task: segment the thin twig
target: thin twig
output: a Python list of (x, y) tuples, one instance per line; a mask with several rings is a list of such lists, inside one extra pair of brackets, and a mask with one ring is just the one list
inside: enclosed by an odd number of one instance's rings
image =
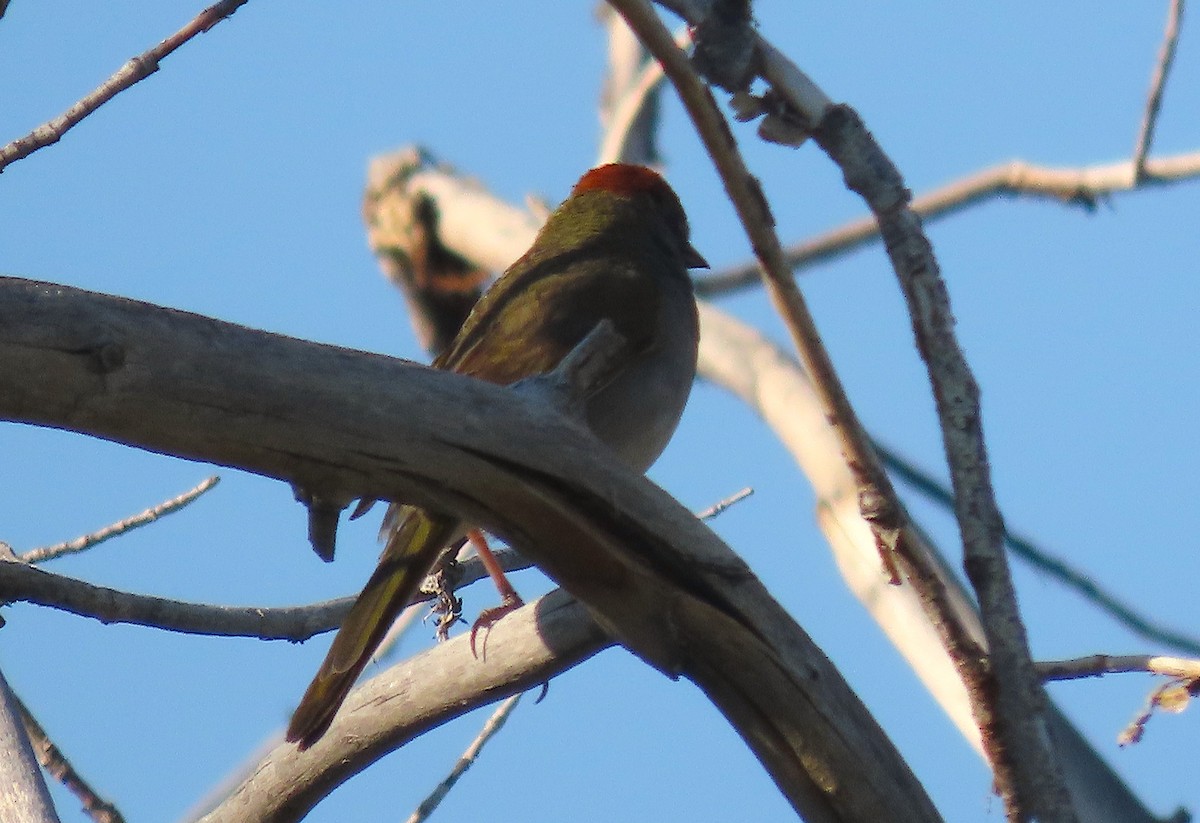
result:
[[(126, 623), (191, 634), (249, 637), (267, 640), (286, 640), (298, 642), (338, 627), (355, 598), (348, 597), (300, 607), (233, 607), (191, 603), (131, 593), (94, 585), (72, 578), (47, 572), (19, 562), (0, 562), (0, 602), (28, 602), (61, 610), (107, 623)], [(487, 576), (480, 563), (462, 563), (458, 588)], [(531, 565), (515, 552), (506, 552), (497, 556), (506, 572)], [(431, 595), (419, 594), (417, 600), (429, 599)]]
[(1200, 680), (1200, 660), (1156, 655), (1110, 655), (1099, 654), (1078, 658), (1055, 661), (1039, 661), (1036, 665), (1038, 673), (1044, 680), (1053, 681), (1102, 676), (1108, 674), (1137, 672), (1163, 675), (1180, 679)]
[(1140, 128), (1135, 145), (1132, 164), (1133, 170), (1132, 180), (1136, 183), (1141, 181), (1145, 173), (1146, 158), (1151, 148), (1160, 111), (1165, 87), (1175, 56), (1185, 4), (1183, 0), (1171, 0), (1161, 46), (1153, 75)]
[(213, 475), (183, 494), (159, 504), (138, 514), (103, 528), (97, 531), (74, 539), (49, 546), (36, 548), (19, 555), (19, 561), (26, 563), (38, 563), (66, 555), (84, 551), (104, 541), (153, 522), (165, 515), (178, 511), (198, 498), (219, 483), (219, 476)]
[(13, 697), (32, 746), (40, 764), (47, 772), (78, 798), (88, 816), (98, 823), (124, 823), (124, 818), (113, 804), (99, 796), (96, 792), (78, 773), (51, 739), (20, 698), (14, 692)]
[[(1145, 159), (1140, 179), (1134, 180), (1134, 164), (1130, 161), (1073, 168), (1052, 168), (1015, 160), (972, 173), (914, 198), (909, 207), (927, 222), (946, 217), (990, 199), (1011, 196), (1042, 198), (1082, 207), (1092, 212), (1107, 195), (1150, 186), (1180, 182), (1200, 177), (1200, 152)], [(850, 253), (880, 239), (879, 224), (873, 215), (853, 220), (820, 235), (785, 248), (786, 263), (797, 272)], [(747, 262), (695, 279), (695, 287), (698, 295), (710, 297), (758, 285), (761, 277), (756, 262)]]
[(718, 516), (732, 506), (754, 494), (754, 489), (750, 487), (746, 487), (732, 495), (718, 502), (696, 514), (698, 519), (706, 520), (714, 518)]
[[(1024, 560), (1036, 569), (1059, 582), (1099, 608), (1131, 631), (1151, 641), (1168, 645), (1190, 654), (1200, 656), (1200, 640), (1167, 627), (1158, 625), (1103, 588), (1087, 574), (1038, 546), (1033, 540), (1005, 528), (1005, 542), (1014, 555)], [(875, 448), (887, 468), (903, 481), (930, 499), (953, 511), (954, 503), (953, 492), (930, 474), (875, 440)]]
[(474, 763), (483, 747), (504, 725), (519, 701), (522, 695), (516, 694), (502, 702), (488, 719), (477, 736), (456, 763), (447, 776), (407, 819), (407, 823), (420, 823), (428, 818), (462, 776)]
[(222, 0), (203, 11), (189, 23), (153, 48), (131, 59), (101, 85), (69, 108), (66, 112), (36, 128), (29, 134), (0, 148), (0, 171), (12, 163), (58, 141), (68, 131), (113, 97), (149, 76), (158, 70), (160, 61), (198, 34), (205, 32), (232, 14), (249, 0)]

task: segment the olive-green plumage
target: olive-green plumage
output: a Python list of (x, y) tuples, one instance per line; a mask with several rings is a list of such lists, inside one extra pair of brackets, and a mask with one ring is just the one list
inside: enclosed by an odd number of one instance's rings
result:
[[(586, 400), (589, 428), (627, 463), (642, 472), (658, 457), (678, 423), (694, 377), (699, 326), (687, 268), (707, 265), (689, 244), (687, 220), (674, 192), (656, 173), (639, 166), (612, 164), (589, 171), (545, 224), (529, 251), (511, 266), (478, 303), (451, 345), (435, 360), (433, 366), (505, 385), (552, 370), (603, 318), (611, 321), (626, 343), (618, 373)], [(393, 504), (384, 523), (394, 523), (378, 565), (340, 629), (325, 660), (293, 716), (286, 737), (304, 749), (316, 742), (330, 725), (335, 713), (398, 613), (408, 604), (444, 547), (463, 533), (464, 526), (455, 516)]]

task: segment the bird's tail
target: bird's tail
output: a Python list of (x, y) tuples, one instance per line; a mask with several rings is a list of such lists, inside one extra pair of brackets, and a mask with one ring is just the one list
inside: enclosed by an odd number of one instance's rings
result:
[(416, 593), (443, 548), (453, 539), (457, 524), (457, 519), (410, 508), (408, 515), (390, 535), (378, 566), (358, 597), (340, 628), (324, 661), (293, 715), (287, 731), (287, 740), (297, 743), (301, 750), (313, 745), (329, 727), (338, 709), (396, 617)]

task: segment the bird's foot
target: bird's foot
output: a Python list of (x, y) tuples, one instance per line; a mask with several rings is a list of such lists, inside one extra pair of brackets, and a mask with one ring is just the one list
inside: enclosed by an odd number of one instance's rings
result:
[[(481, 652), (485, 659), (487, 638), (493, 625), (506, 615), (524, 605), (524, 601), (512, 590), (504, 596), (500, 605), (481, 611), (472, 627), (470, 635), (470, 645), (472, 653), (475, 657), (479, 657)], [(483, 644), (479, 653), (476, 649), (477, 635), (482, 628), (484, 632)]]

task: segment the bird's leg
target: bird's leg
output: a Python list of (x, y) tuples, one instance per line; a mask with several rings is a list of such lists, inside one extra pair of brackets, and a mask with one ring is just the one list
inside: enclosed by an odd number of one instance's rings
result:
[(476, 637), (481, 628), (485, 631), (484, 650), (486, 654), (486, 634), (497, 621), (507, 614), (524, 605), (523, 601), (509, 582), (496, 558), (490, 549), (482, 532), (478, 529), (472, 527), (467, 534), (468, 540), (474, 545), (484, 566), (499, 592), (501, 597), (500, 605), (481, 611), (472, 627), (470, 638), (470, 644), (473, 655), (478, 656), (476, 649)]

